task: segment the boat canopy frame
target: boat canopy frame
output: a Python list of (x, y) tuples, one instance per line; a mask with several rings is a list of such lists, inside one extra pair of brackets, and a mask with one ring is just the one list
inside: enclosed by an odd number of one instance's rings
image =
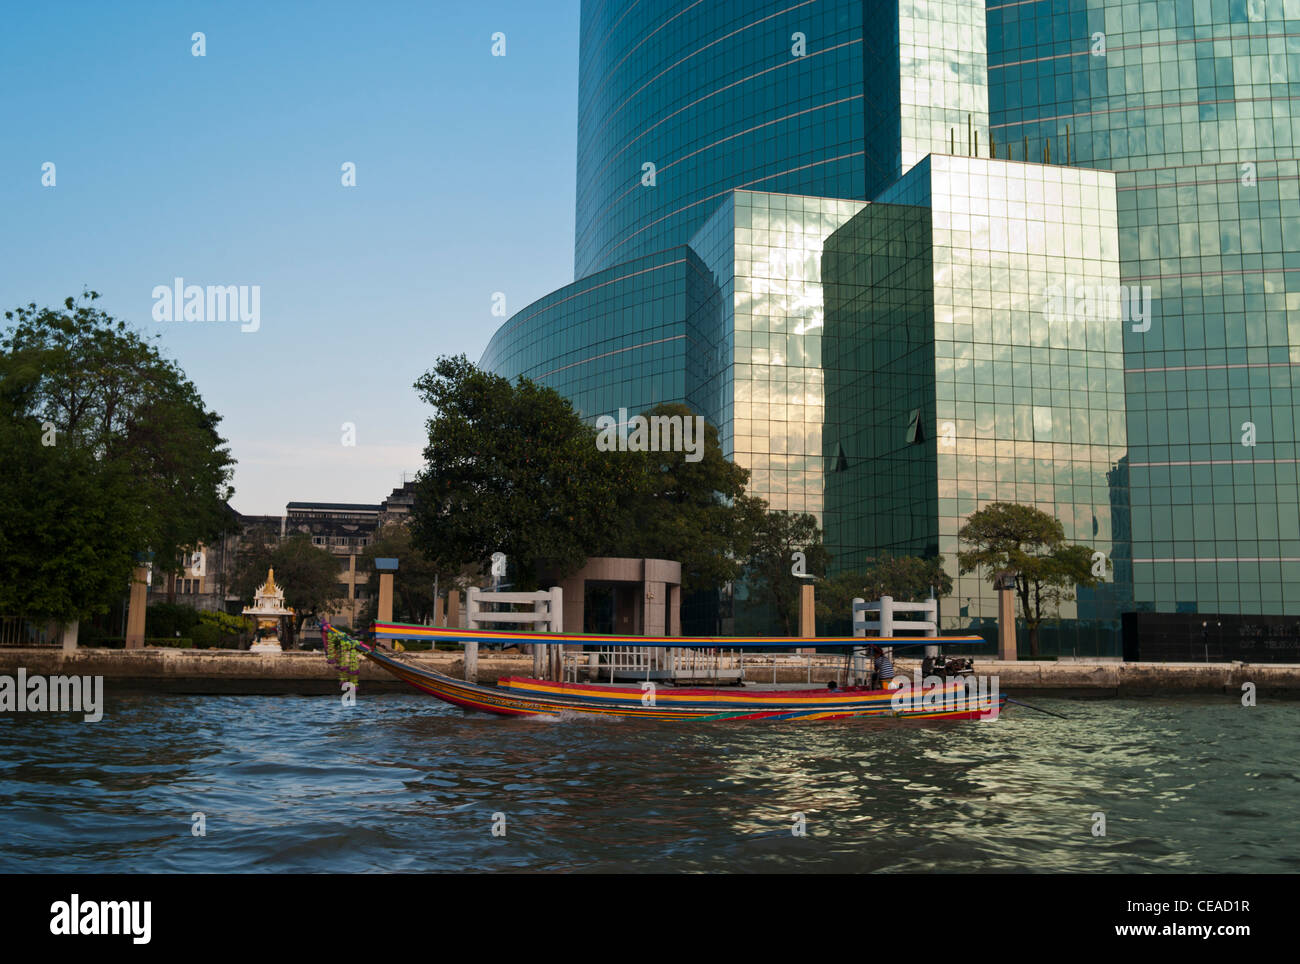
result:
[(764, 637), (760, 636), (645, 636), (620, 634), (550, 633), (544, 632), (436, 627), (413, 624), (375, 622), (372, 635), (381, 640), (555, 645), (589, 645), (607, 647), (675, 647), (695, 649), (762, 649), (824, 647), (855, 648), (871, 646), (891, 647), (908, 646), (987, 645), (990, 641), (979, 635), (901, 637), (897, 636)]

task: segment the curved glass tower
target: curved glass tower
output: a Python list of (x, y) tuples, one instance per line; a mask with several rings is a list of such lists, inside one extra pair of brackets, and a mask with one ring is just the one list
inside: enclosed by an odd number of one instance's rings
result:
[(582, 4), (580, 46), (575, 271), (577, 277), (688, 241), (732, 189), (866, 199), (865, 129), (866, 102), (863, 61), (863, 6), (860, 0), (712, 2), (679, 1), (664, 3), (599, 2)]

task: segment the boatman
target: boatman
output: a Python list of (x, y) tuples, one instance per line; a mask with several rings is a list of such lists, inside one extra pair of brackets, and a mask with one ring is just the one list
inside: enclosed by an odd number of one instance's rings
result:
[(875, 675), (878, 682), (879, 688), (889, 690), (896, 688), (895, 671), (891, 659), (880, 646), (873, 646), (874, 668)]

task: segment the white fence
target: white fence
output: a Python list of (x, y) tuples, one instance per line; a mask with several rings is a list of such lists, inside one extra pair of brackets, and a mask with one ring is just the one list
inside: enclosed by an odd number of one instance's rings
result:
[[(873, 602), (867, 602), (861, 598), (854, 598), (852, 602), (852, 627), (854, 637), (865, 637), (869, 629), (875, 635), (892, 638), (898, 632), (919, 632), (928, 637), (938, 637), (938, 609), (936, 599), (932, 597), (921, 603), (895, 602), (892, 597), (886, 595)], [(866, 668), (865, 649), (854, 649), (853, 654), (853, 674), (855, 678), (865, 678)], [(895, 619), (897, 613), (920, 613), (924, 619)], [(937, 655), (939, 649), (935, 646), (925, 646), (925, 656)], [(876, 613), (877, 619), (867, 620), (867, 613)]]
[[(532, 592), (491, 592), (471, 586), (467, 592), (466, 611), (467, 629), (497, 629), (525, 624), (532, 631), (563, 633), (563, 593), (560, 587)], [(534, 677), (561, 678), (563, 646), (558, 644), (533, 644)], [(475, 682), (477, 674), (477, 642), (464, 643), (465, 663), (465, 680)], [(497, 605), (532, 605), (532, 612), (519, 612), (488, 610), (483, 607)]]

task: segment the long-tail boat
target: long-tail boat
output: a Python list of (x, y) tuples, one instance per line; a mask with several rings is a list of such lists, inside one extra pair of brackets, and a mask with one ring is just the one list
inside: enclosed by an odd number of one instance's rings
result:
[(849, 647), (983, 643), (979, 636), (903, 638), (896, 637), (660, 637), (454, 629), (387, 623), (375, 625), (376, 642), (356, 639), (330, 626), (323, 627), (327, 653), (342, 661), (359, 654), (420, 691), (463, 709), (516, 717), (595, 717), (675, 721), (822, 720), (848, 719), (967, 720), (996, 718), (1007, 701), (1006, 694), (974, 688), (968, 680), (984, 680), (978, 677), (945, 679), (925, 688), (879, 689), (853, 686), (831, 689), (680, 688), (646, 682), (636, 686), (504, 677), (494, 686), (459, 680), (407, 661), (401, 654), (378, 643), (382, 639), (545, 645), (566, 644), (632, 647), (668, 646), (695, 649), (772, 649), (815, 646)]

